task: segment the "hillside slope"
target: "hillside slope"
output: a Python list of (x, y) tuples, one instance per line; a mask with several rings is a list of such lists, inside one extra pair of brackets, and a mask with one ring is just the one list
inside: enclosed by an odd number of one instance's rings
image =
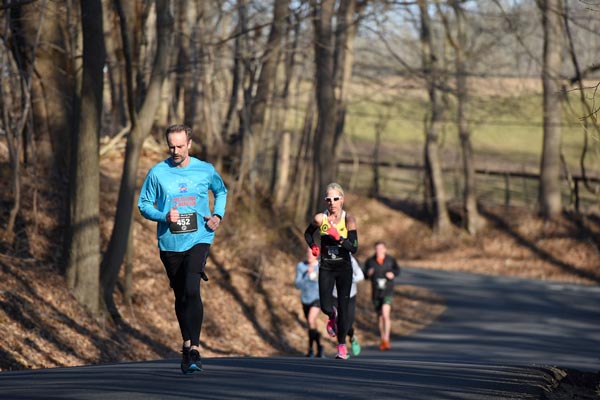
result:
[[(104, 318), (91, 318), (66, 289), (60, 265), (61, 243), (54, 239), (62, 235), (59, 203), (66, 201), (58, 185), (46, 184), (28, 169), (23, 177), (24, 197), (16, 245), (0, 244), (0, 371), (176, 357), (181, 342), (173, 310), (172, 297), (156, 248), (154, 224), (136, 215), (134, 225), (134, 264), (131, 304), (124, 303), (120, 289), (115, 296), (124, 320), (117, 325)], [(218, 233), (207, 268), (210, 280), (202, 285), (205, 316), (201, 340), (204, 356), (302, 354), (306, 351), (306, 332), (298, 291), (294, 286), (295, 265), (303, 255), (303, 244), (297, 229), (290, 229), (288, 221), (279, 221), (266, 206), (253, 209), (241, 199), (230, 198), (228, 212)], [(433, 236), (426, 222), (414, 206), (405, 202), (378, 201), (348, 194), (345, 206), (358, 217), (360, 248), (358, 257), (361, 261), (369, 255), (375, 240), (384, 239), (401, 264), (429, 268), (440, 268), (590, 284), (600, 284), (599, 221), (597, 217), (573, 218), (566, 216), (552, 223), (544, 223), (526, 210), (485, 210), (489, 227), (477, 237), (471, 237), (457, 228), (452, 236), (441, 238)], [(399, 284), (395, 301), (393, 335), (398, 336), (410, 334), (435, 320), (444, 310), (444, 300), (422, 288)], [(122, 155), (113, 153), (102, 159), (102, 237), (106, 245), (112, 226)], [(359, 284), (357, 326), (361, 341), (367, 345), (377, 344), (377, 330), (370, 302), (368, 282)], [(142, 159), (139, 176), (141, 181), (149, 166), (164, 156), (147, 150)], [(10, 203), (9, 190), (2, 190), (3, 219)], [(327, 353), (334, 353), (333, 342), (327, 338)], [(319, 322), (324, 333), (325, 316)]]

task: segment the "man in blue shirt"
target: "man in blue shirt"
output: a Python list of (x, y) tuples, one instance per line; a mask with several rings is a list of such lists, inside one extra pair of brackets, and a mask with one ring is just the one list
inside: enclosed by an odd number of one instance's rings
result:
[[(157, 234), (160, 257), (163, 263), (175, 296), (175, 309), (183, 340), (181, 370), (185, 374), (202, 370), (199, 348), (199, 344), (203, 315), (203, 307), (200, 291), (200, 280), (208, 280), (204, 270), (209, 250), (225, 212), (227, 190), (222, 179), (211, 164), (188, 155), (192, 144), (191, 135), (191, 128), (184, 125), (173, 125), (168, 127), (165, 134), (170, 154), (169, 158), (157, 164), (150, 169), (141, 188), (138, 204), (138, 208), (144, 217), (157, 223)], [(209, 191), (214, 195), (213, 211), (210, 210)]]

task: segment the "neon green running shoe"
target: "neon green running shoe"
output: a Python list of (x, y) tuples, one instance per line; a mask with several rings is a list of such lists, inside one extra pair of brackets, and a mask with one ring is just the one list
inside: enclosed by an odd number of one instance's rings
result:
[(351, 341), (351, 347), (352, 353), (354, 356), (358, 356), (359, 355), (361, 351), (361, 347), (357, 339), (355, 338), (354, 337)]

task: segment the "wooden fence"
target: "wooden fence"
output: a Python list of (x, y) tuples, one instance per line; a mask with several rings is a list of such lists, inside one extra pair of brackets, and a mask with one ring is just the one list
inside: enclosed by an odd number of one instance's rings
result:
[[(513, 169), (484, 169), (478, 168), (474, 171), (479, 178), (494, 177), (503, 180), (503, 200), (493, 199), (496, 203), (502, 202), (506, 206), (511, 206), (513, 201), (513, 193), (534, 190), (537, 196), (537, 183), (540, 178), (540, 174), (527, 171), (521, 171)], [(570, 175), (560, 177), (565, 183), (567, 201), (576, 212), (581, 212), (582, 199), (586, 199), (586, 204), (597, 206), (598, 197), (583, 187), (585, 179), (591, 185), (596, 185), (600, 191), (600, 178), (596, 176), (586, 177), (579, 175)], [(361, 158), (349, 159), (345, 158), (339, 161), (340, 165), (346, 172), (348, 180), (357, 179), (352, 175), (365, 173), (363, 167), (367, 167), (372, 172), (375, 166), (375, 161)], [(413, 171), (421, 175), (424, 169), (423, 165), (398, 162), (381, 161), (377, 163), (378, 168), (390, 171)], [(453, 167), (442, 169), (446, 176), (458, 177), (462, 178), (462, 172), (460, 168)], [(512, 183), (517, 179), (529, 181), (533, 181), (535, 184), (520, 190), (515, 189), (516, 183)], [(455, 178), (453, 181), (455, 197), (460, 195), (459, 184)], [(387, 181), (394, 180), (393, 172), (385, 177)], [(372, 188), (358, 184), (360, 189), (368, 191)], [(373, 184), (374, 174), (369, 182)], [(531, 203), (532, 199), (526, 200), (527, 204)], [(347, 170), (348, 166), (352, 167), (351, 171)], [(533, 203), (537, 203), (537, 198)]]

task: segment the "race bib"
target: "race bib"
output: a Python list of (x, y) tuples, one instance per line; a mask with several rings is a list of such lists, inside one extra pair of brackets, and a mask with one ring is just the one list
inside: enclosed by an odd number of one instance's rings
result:
[(176, 222), (171, 222), (169, 227), (172, 234), (177, 234), (188, 233), (197, 231), (198, 227), (197, 224), (197, 214), (194, 212), (190, 213), (180, 214), (179, 218)]
[(333, 260), (340, 259), (341, 259), (340, 251), (340, 247), (338, 246), (326, 246), (326, 249), (325, 258)]

